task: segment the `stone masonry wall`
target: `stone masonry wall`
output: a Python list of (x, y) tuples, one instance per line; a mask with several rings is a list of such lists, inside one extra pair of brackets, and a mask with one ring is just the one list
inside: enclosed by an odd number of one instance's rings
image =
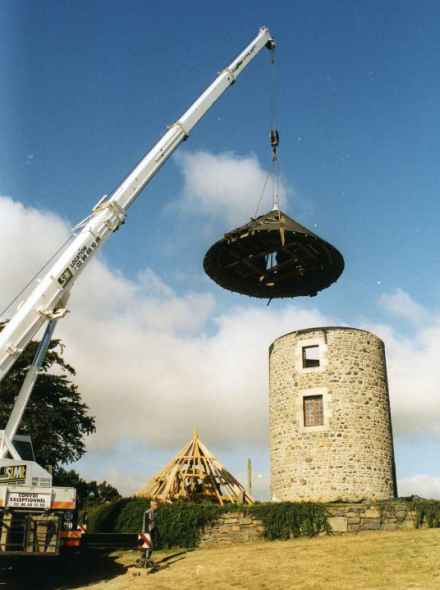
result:
[[(349, 533), (373, 530), (393, 530), (415, 528), (416, 516), (411, 505), (402, 501), (386, 503), (382, 508), (379, 504), (371, 503), (334, 505), (327, 508), (330, 515), (329, 523), (334, 533)], [(264, 527), (261, 521), (252, 516), (236, 512), (224, 514), (216, 521), (205, 529), (202, 535), (200, 546), (206, 547), (210, 546), (261, 541), (264, 537)]]
[[(285, 335), (275, 341), (270, 347), (270, 430), (272, 495), (274, 499), (284, 501), (349, 501), (389, 499), (397, 496), (384, 343), (376, 336), (366, 331), (349, 328), (332, 327), (302, 330)], [(322, 395), (324, 406), (324, 423), (319, 426), (304, 426), (303, 397)], [(319, 345), (320, 367), (303, 368), (302, 347)]]
[(327, 508), (330, 515), (328, 520), (333, 532), (337, 533), (352, 532), (359, 532), (369, 530), (394, 530), (411, 528), (415, 528), (416, 524), (416, 513), (411, 505), (402, 501), (388, 502), (382, 506), (375, 504), (334, 505)]
[(200, 546), (232, 544), (262, 540), (264, 533), (264, 526), (259, 520), (252, 516), (237, 512), (233, 512), (223, 514), (212, 524), (206, 528), (201, 538)]

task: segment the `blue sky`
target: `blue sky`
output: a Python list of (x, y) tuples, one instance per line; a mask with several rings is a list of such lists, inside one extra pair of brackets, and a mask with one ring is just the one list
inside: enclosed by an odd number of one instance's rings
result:
[[(161, 134), (265, 23), (278, 41), (279, 119), (282, 173), (289, 191), (287, 212), (337, 246), (344, 254), (347, 268), (338, 283), (312, 300), (275, 303), (275, 314), (289, 314), (299, 304), (302, 311), (354, 325), (381, 326), (393, 331), (394, 348), (417, 338), (417, 351), (423, 356), (427, 332), (438, 321), (440, 292), (437, 236), (440, 136), (439, 35), (440, 4), (433, 2), (358, 2), (346, 1), (206, 3), (87, 2), (3, 0), (0, 7), (0, 67), (3, 83), (0, 99), (0, 193), (39, 212), (50, 212), (71, 223), (83, 218), (101, 195), (111, 191)], [(126, 226), (107, 243), (102, 260), (106, 267), (135, 283), (143, 269), (150, 268), (175, 294), (176, 302), (195, 290), (215, 299), (215, 310), (208, 311), (200, 329), (208, 338), (216, 335), (216, 317), (247, 303), (241, 297), (221, 291), (201, 273), (201, 259), (208, 246), (230, 227), (224, 216), (208, 215), (195, 205), (182, 207), (189, 190), (185, 154), (228, 154), (232, 162), (252, 157), (262, 169), (270, 163), (267, 135), (273, 77), (267, 54), (263, 52), (194, 131), (182, 150), (183, 157), (171, 159), (131, 210)], [(425, 437), (414, 431), (398, 431), (396, 448), (400, 478), (424, 475), (440, 479), (437, 459), (439, 433), (427, 430)], [(146, 472), (171, 453), (168, 448), (149, 450), (147, 443), (123, 441), (107, 449), (109, 460), (135, 464), (127, 457), (147, 453)], [(212, 444), (238, 468), (254, 447), (244, 440), (236, 453), (221, 442)], [(106, 463), (100, 450), (92, 450), (84, 467), (88, 474)], [(405, 317), (403, 307), (414, 304), (423, 309), (423, 320)], [(261, 471), (267, 470), (267, 454), (261, 447)], [(255, 213), (250, 199), (249, 216)]]

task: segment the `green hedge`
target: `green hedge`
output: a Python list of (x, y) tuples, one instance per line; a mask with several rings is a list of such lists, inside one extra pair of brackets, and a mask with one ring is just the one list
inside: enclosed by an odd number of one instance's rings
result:
[(141, 530), (144, 512), (149, 506), (149, 501), (141, 498), (125, 498), (96, 507), (88, 513), (88, 530), (91, 532), (116, 532), (135, 533)]
[(169, 504), (161, 506), (158, 510), (157, 519), (158, 526), (163, 547), (171, 547), (178, 546), (191, 548), (196, 546), (200, 539), (200, 535), (204, 527), (218, 518), (218, 517), (226, 508), (210, 503), (202, 503), (198, 504), (190, 503), (182, 503), (178, 504)]
[(265, 537), (272, 540), (277, 539), (287, 539), (292, 537), (307, 536), (314, 536), (322, 532), (331, 533), (331, 528), (328, 522), (328, 515), (325, 505), (313, 503), (298, 503), (285, 502), (281, 503), (273, 503), (255, 504), (247, 509), (250, 513), (262, 521), (265, 529)]
[[(285, 539), (301, 536), (313, 536), (323, 532), (330, 533), (331, 529), (328, 523), (328, 514), (325, 504), (283, 502), (285, 503), (257, 503), (251, 506), (233, 505), (220, 506), (210, 503), (179, 503), (162, 505), (157, 511), (157, 520), (163, 547), (193, 547), (197, 545), (204, 527), (216, 520), (220, 515), (226, 512), (237, 511), (254, 516), (264, 524), (264, 536), (269, 539)], [(149, 501), (141, 498), (125, 498), (89, 509), (89, 532), (139, 532), (142, 526), (143, 514), (149, 505)], [(440, 501), (430, 500), (407, 500), (416, 514), (416, 527), (440, 528)], [(387, 507), (394, 507), (394, 502), (380, 504), (383, 512)]]
[[(163, 505), (157, 510), (157, 521), (163, 547), (193, 547), (197, 545), (204, 527), (216, 520), (224, 512), (239, 511), (254, 516), (262, 521), (265, 528), (265, 536), (269, 539), (284, 539), (300, 536), (313, 536), (323, 531), (331, 532), (327, 520), (327, 512), (323, 505), (308, 503), (263, 503), (250, 506), (228, 505), (222, 507), (211, 503), (176, 503)], [(126, 498), (99, 507), (89, 512), (89, 532), (140, 532), (144, 512), (149, 504), (148, 500), (136, 498)]]
[(440, 501), (432, 500), (415, 500), (414, 503), (414, 508), (416, 512), (416, 527), (419, 528), (425, 526), (429, 528), (440, 528)]

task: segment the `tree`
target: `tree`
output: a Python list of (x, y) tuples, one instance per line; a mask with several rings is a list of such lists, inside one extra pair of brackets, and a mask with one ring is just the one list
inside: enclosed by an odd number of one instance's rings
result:
[[(75, 374), (74, 368), (63, 360), (60, 340), (52, 340), (41, 371), (34, 388), (20, 428), (20, 433), (31, 435), (37, 462), (43, 466), (52, 466), (55, 470), (61, 466), (78, 460), (85, 452), (84, 437), (95, 431), (95, 419), (88, 414), (88, 406), (82, 402), (77, 386), (70, 380)], [(4, 429), (27, 370), (33, 359), (38, 343), (32, 341), (0, 384), (0, 427)]]
[[(96, 495), (98, 502), (110, 502), (114, 500), (119, 499), (122, 497), (118, 490), (113, 486), (104, 480), (104, 481), (97, 484), (97, 490)], [(94, 481), (90, 483), (95, 483)]]

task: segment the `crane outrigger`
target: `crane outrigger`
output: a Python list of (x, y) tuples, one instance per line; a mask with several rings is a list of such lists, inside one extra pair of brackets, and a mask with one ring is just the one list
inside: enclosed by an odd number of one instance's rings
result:
[(108, 238), (125, 222), (128, 210), (148, 183), (210, 108), (231, 85), (262, 48), (274, 49), (275, 44), (268, 29), (263, 26), (254, 39), (214, 81), (189, 108), (166, 132), (110, 196), (106, 195), (97, 203), (88, 217), (76, 227), (71, 239), (46, 270), (24, 300), (20, 301), (15, 312), (0, 333), (0, 382), (42, 327), (47, 326), (32, 364), (29, 369), (6, 426), (0, 433), (0, 555), (19, 554), (57, 554), (62, 546), (79, 544), (78, 534), (73, 529), (73, 514), (76, 504), (76, 494), (74, 488), (63, 488), (52, 486), (52, 474), (34, 461), (31, 441), (17, 434), (21, 421), (58, 320), (68, 314), (67, 303), (74, 284)]

